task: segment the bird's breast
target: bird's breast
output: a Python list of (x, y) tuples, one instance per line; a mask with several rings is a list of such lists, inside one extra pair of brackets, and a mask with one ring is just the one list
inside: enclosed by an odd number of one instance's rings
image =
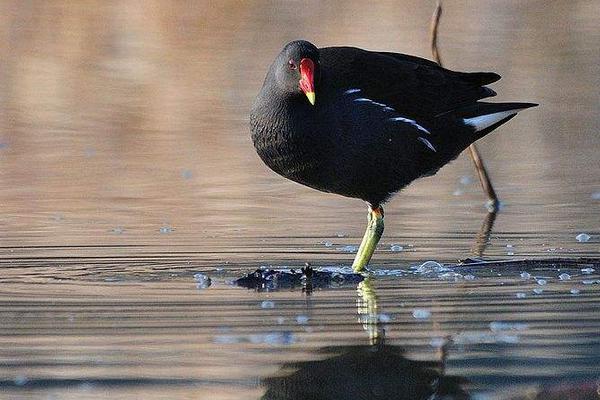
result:
[(287, 178), (310, 186), (312, 181), (323, 167), (324, 158), (321, 154), (320, 145), (313, 140), (315, 136), (309, 127), (296, 123), (291, 123), (291, 119), (280, 116), (276, 118), (265, 118), (258, 115), (252, 115), (251, 120), (252, 137), (255, 149), (264, 163), (275, 172)]

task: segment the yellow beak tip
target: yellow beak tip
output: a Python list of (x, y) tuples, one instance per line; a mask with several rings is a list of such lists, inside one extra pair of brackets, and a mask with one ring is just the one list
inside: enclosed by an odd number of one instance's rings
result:
[(315, 93), (313, 92), (306, 92), (306, 95), (310, 103), (314, 106), (316, 98)]

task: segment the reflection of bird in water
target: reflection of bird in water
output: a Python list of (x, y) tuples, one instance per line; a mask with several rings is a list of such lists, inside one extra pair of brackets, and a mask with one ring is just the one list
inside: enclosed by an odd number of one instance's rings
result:
[(264, 379), (263, 384), (267, 389), (261, 400), (376, 400), (384, 400), (469, 399), (468, 395), (461, 387), (462, 378), (445, 376), (440, 372), (443, 368), (441, 362), (416, 361), (405, 358), (402, 347), (380, 344), (371, 346), (345, 346), (324, 348), (319, 352), (329, 356), (322, 360), (291, 363), (283, 366), (282, 372), (292, 371), (288, 374)]
[(379, 313), (376, 291), (372, 279), (368, 278), (358, 284), (358, 298), (357, 309), (360, 322), (369, 335), (369, 345), (325, 347), (318, 352), (326, 357), (315, 361), (305, 361), (286, 364), (282, 368), (281, 375), (264, 379), (262, 384), (267, 388), (262, 400), (367, 400), (390, 399), (400, 400), (469, 399), (468, 395), (461, 387), (462, 378), (445, 376), (446, 347), (442, 346), (441, 361), (416, 361), (406, 358), (402, 347), (385, 344), (385, 324)]

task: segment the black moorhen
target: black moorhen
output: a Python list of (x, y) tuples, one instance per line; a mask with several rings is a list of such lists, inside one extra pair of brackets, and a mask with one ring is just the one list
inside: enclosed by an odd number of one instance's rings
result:
[(275, 172), (291, 180), (319, 190), (361, 199), (367, 202), (369, 209), (367, 229), (353, 264), (354, 271), (361, 272), (368, 263), (383, 232), (383, 204), (394, 194), (417, 178), (434, 174), (471, 144), (515, 116), (519, 111), (537, 105), (530, 103), (487, 103), (478, 100), (496, 95), (494, 91), (484, 86), (500, 79), (499, 75), (488, 72), (466, 73), (447, 70), (432, 61), (404, 54), (368, 51), (351, 47), (329, 47), (319, 49), (307, 41), (299, 40), (287, 44), (270, 67), (262, 88), (252, 107), (250, 121), (254, 145), (261, 159)]

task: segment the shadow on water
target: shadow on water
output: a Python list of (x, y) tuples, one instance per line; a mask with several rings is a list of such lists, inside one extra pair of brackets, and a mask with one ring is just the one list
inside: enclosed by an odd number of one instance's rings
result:
[(345, 399), (349, 400), (374, 399), (422, 400), (441, 397), (449, 399), (469, 399), (468, 395), (461, 387), (462, 378), (443, 375), (443, 362), (413, 361), (406, 357), (402, 347), (380, 343), (366, 346), (348, 346), (328, 347), (321, 349), (320, 353), (326, 355), (326, 359), (286, 364), (282, 369), (282, 373), (293, 370), (290, 374), (268, 378), (262, 382), (267, 388), (262, 400), (322, 400)]
[(324, 358), (312, 361), (306, 361), (284, 364), (278, 375), (262, 380), (266, 390), (262, 400), (324, 400), (345, 399), (350, 400), (367, 399), (376, 399), (421, 400), (437, 398), (460, 400), (470, 398), (462, 386), (465, 380), (458, 377), (445, 375), (445, 365), (447, 354), (447, 346), (440, 346), (440, 361), (418, 361), (407, 358), (404, 350), (401, 346), (385, 344), (385, 321), (378, 312), (377, 296), (371, 277), (358, 284), (357, 290), (358, 294), (357, 309), (359, 319), (369, 337), (369, 345), (323, 347), (318, 350), (316, 355)]

